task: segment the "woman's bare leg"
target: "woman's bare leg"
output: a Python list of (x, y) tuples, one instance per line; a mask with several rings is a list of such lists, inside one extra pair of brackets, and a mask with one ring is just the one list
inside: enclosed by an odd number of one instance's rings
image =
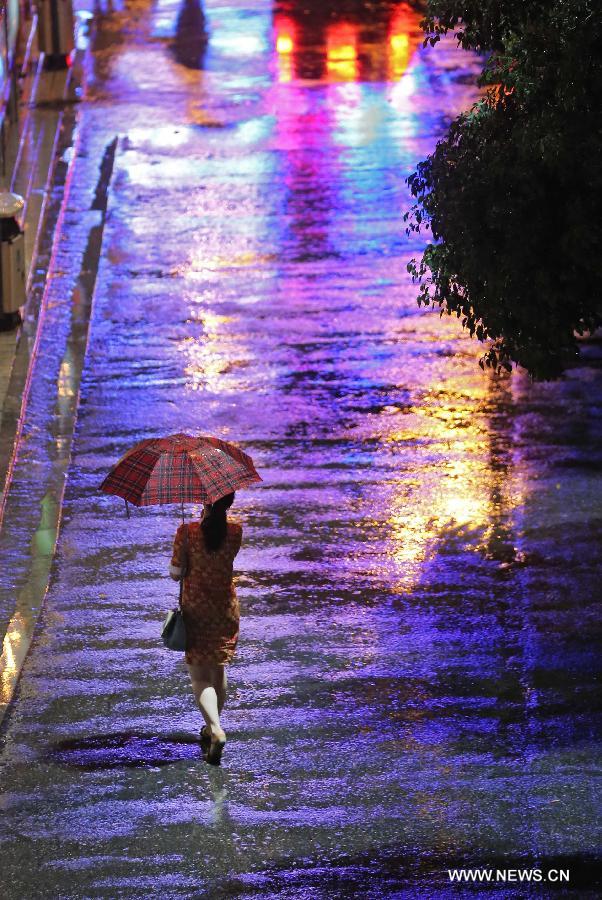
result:
[(221, 667), (194, 665), (189, 664), (188, 667), (195, 699), (207, 726), (213, 735), (220, 737), (224, 734), (220, 721), (220, 712), (223, 707), (222, 691), (220, 691), (219, 700), (216, 685), (220, 683), (218, 674), (215, 670)]

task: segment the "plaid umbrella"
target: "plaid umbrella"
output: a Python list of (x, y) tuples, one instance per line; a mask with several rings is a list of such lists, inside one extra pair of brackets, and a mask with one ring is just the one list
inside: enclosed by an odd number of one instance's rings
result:
[(176, 434), (168, 437), (143, 440), (127, 452), (111, 470), (100, 486), (104, 492), (116, 495), (137, 506), (177, 503), (213, 503), (227, 494), (261, 480), (250, 457), (234, 444), (207, 436), (195, 437), (184, 434)]

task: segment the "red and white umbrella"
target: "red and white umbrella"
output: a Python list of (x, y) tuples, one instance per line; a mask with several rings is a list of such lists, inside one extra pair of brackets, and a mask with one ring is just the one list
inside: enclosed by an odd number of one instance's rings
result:
[(139, 506), (178, 503), (214, 503), (223, 496), (262, 480), (256, 470), (251, 457), (233, 443), (208, 436), (196, 437), (184, 434), (176, 434), (166, 437), (143, 440), (127, 452), (111, 470), (100, 486), (102, 491), (122, 497), (126, 502)]

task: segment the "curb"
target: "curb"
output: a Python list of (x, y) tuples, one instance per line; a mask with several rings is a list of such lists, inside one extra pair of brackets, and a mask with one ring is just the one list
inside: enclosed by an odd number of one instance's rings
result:
[[(69, 165), (64, 184), (62, 203), (56, 223), (48, 268), (45, 274), (44, 289), (39, 309), (36, 317), (35, 334), (32, 348), (29, 354), (29, 362), (25, 383), (22, 390), (20, 410), (12, 437), (13, 449), (4, 473), (2, 492), (0, 496), (0, 531), (2, 530), (4, 515), (18, 448), (23, 432), (24, 419), (29, 399), (32, 378), (39, 350), (41, 333), (43, 329), (48, 300), (49, 276), (56, 257), (63, 223), (69, 197), (70, 186), (79, 135), (75, 134), (73, 159)], [(34, 244), (35, 252), (32, 257), (28, 279), (28, 289), (29, 289), (38, 249), (41, 232), (46, 225), (46, 208), (48, 193), (43, 202), (44, 206)], [(63, 120), (61, 115), (60, 125), (57, 129), (53, 151), (53, 158), (48, 175), (47, 185), (52, 185), (56, 171), (56, 153)], [(11, 376), (12, 381), (18, 347), (23, 335), (23, 326), (21, 326)], [(4, 419), (0, 431), (4, 430)]]
[[(6, 404), (0, 432), (8, 460), (0, 506), (0, 549), (8, 562), (0, 578), (0, 588), (6, 599), (0, 611), (0, 633), (3, 637), (0, 659), (0, 726), (12, 702), (46, 594), (59, 533), (65, 484), (76, 424), (81, 377), (87, 348), (91, 311), (104, 230), (108, 193), (117, 146), (117, 137), (89, 162), (79, 152), (83, 125), (74, 106), (63, 112), (55, 143), (51, 175), (60, 175), (51, 187), (63, 184), (57, 218), (49, 224), (46, 214), (42, 230), (54, 229), (31, 352), (25, 348), (26, 368), (22, 393), (13, 395), (18, 409), (7, 424), (13, 425), (11, 446), (7, 442)], [(77, 207), (82, 195), (79, 189), (88, 187), (94, 162), (99, 166), (94, 200), (88, 210)], [(18, 388), (17, 372), (13, 371), (10, 386)], [(71, 202), (73, 182), (80, 183)], [(73, 262), (65, 266), (66, 254)], [(11, 555), (17, 564), (11, 567)]]
[[(106, 146), (98, 167), (98, 179), (92, 205), (86, 215), (78, 211), (79, 229), (73, 228), (74, 257), (79, 261), (66, 273), (55, 272), (48, 280), (45, 311), (39, 327), (39, 353), (34, 357), (20, 423), (23, 439), (16, 442), (12, 463), (17, 487), (11, 518), (32, 541), (27, 560), (28, 571), (24, 585), (18, 577), (14, 610), (6, 626), (0, 658), (0, 726), (12, 702), (22, 667), (30, 647), (47, 591), (59, 533), (67, 471), (69, 467), (79, 404), (81, 379), (88, 345), (90, 320), (107, 210), (108, 193), (118, 142), (116, 137)], [(24, 540), (15, 533), (19, 528), (9, 528), (11, 548), (22, 560)], [(68, 209), (69, 190), (65, 191), (62, 221), (55, 234), (55, 240), (64, 243), (62, 229), (66, 216), (74, 212)], [(0, 548), (7, 539), (7, 533), (0, 533)], [(22, 506), (26, 506), (27, 521), (23, 522)]]

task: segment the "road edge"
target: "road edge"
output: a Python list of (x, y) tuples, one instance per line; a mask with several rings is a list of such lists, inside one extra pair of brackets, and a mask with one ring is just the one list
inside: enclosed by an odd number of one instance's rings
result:
[[(45, 431), (35, 420), (40, 419), (39, 396), (29, 400), (37, 383), (42, 384), (44, 410), (42, 416), (45, 420), (60, 417), (61, 427), (55, 438), (60, 451), (46, 460), (45, 479), (36, 478), (36, 491), (41, 498), (39, 520), (33, 535), (28, 577), (16, 594), (14, 611), (6, 626), (0, 658), (0, 729), (11, 707), (22, 671), (44, 603), (59, 536), (67, 471), (70, 465), (79, 405), (81, 380), (89, 341), (91, 316), (107, 212), (109, 190), (118, 143), (117, 135), (105, 148), (103, 156), (98, 162), (98, 178), (87, 220), (79, 213), (87, 233), (87, 241), (68, 302), (59, 304), (40, 320), (36, 337), (41, 351), (32, 356), (32, 363), (28, 376), (28, 391), (23, 400), (19, 438)], [(77, 154), (74, 154), (74, 164), (63, 199), (61, 216), (54, 235), (56, 250), (64, 237), (65, 221), (69, 212), (69, 198)], [(20, 439), (15, 442), (11, 475), (20, 467), (25, 473), (28, 463), (29, 441)], [(46, 309), (50, 309), (52, 291), (60, 288), (60, 277), (52, 277), (57, 260), (55, 253), (46, 282)], [(44, 367), (48, 363), (48, 354), (43, 352), (43, 343), (56, 348), (54, 367), (59, 373), (51, 387)], [(54, 316), (62, 316), (63, 338), (56, 342)], [(9, 503), (10, 488), (6, 496)]]

